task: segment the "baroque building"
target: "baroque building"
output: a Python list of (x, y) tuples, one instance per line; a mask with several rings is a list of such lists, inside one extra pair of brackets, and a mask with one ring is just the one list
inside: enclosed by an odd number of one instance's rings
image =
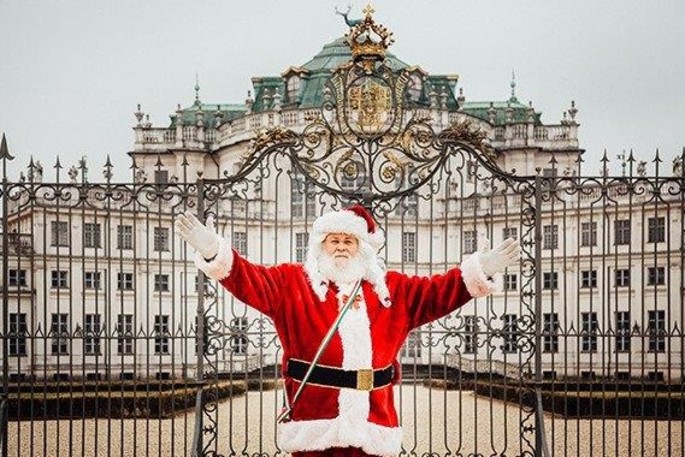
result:
[[(344, 36), (329, 43), (306, 63), (284, 69), (280, 75), (252, 77), (252, 88), (243, 104), (202, 102), (197, 84), (193, 104), (175, 109), (167, 125), (154, 125), (138, 106), (132, 152), (134, 183), (120, 186), (86, 183), (72, 194), (17, 191), (9, 201), (11, 240), (6, 285), (11, 295), (8, 329), (10, 373), (18, 377), (160, 378), (197, 376), (196, 347), (198, 292), (207, 287), (213, 290), (207, 299), (210, 357), (218, 373), (243, 372), (280, 362), (276, 336), (259, 315), (220, 289), (199, 284), (191, 256), (173, 233), (173, 214), (205, 204), (217, 216), (218, 230), (232, 242), (234, 249), (256, 263), (304, 262), (310, 224), (322, 212), (349, 201), (327, 195), (289, 155), (276, 151), (245, 168), (264, 133), (280, 127), (301, 135), (320, 121), (331, 96), (328, 83), (337, 70), (355, 57)], [(682, 340), (672, 337), (683, 321), (683, 193), (655, 197), (655, 189), (626, 182), (595, 179), (577, 188), (582, 172), (576, 107), (573, 101), (560, 122), (546, 125), (539, 110), (518, 100), (513, 77), (509, 96), (501, 100), (467, 101), (457, 75), (434, 75), (389, 53), (385, 61), (389, 68), (407, 75), (407, 90), (402, 96), (407, 116), (427, 124), (437, 135), (458, 124), (477, 128), (493, 152), (489, 168), (468, 154), (457, 154), (423, 186), (384, 202), (375, 212), (388, 241), (382, 253), (388, 268), (421, 274), (437, 274), (489, 242), (495, 244), (510, 236), (531, 241), (527, 254), (532, 258), (504, 275), (502, 292), (470, 304), (439, 323), (413, 333), (401, 355), (402, 363), (448, 365), (470, 372), (492, 372), (517, 378), (531, 373), (536, 343), (545, 376), (592, 377), (596, 376), (682, 378)], [(339, 170), (331, 157), (322, 159), (320, 179), (345, 191), (370, 192), (369, 175), (352, 161)], [(531, 196), (497, 174), (497, 169), (521, 177), (537, 177), (540, 218), (536, 228), (527, 220)], [(225, 181), (214, 189), (219, 197), (200, 204), (194, 195), (217, 178)], [(40, 184), (33, 168), (29, 183)], [(539, 302), (533, 303), (528, 292), (535, 291)], [(539, 275), (529, 275), (534, 260)], [(402, 182), (396, 190), (410, 187), (411, 182)]]

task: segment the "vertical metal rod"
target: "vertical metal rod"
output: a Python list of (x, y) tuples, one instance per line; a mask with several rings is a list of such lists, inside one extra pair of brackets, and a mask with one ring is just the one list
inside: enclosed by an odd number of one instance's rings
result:
[(542, 412), (542, 406), (540, 388), (540, 384), (542, 380), (542, 335), (541, 331), (542, 325), (542, 284), (541, 280), (542, 258), (541, 259), (542, 251), (541, 215), (542, 209), (542, 177), (538, 174), (535, 178), (535, 210), (534, 221), (535, 225), (534, 229), (535, 243), (535, 270), (534, 274), (535, 286), (535, 353), (534, 358), (535, 370), (534, 377), (537, 395), (539, 399), (536, 403), (535, 428), (535, 453), (536, 457), (541, 457), (547, 455), (542, 451), (546, 445), (544, 433), (544, 420)]
[(2, 333), (4, 337), (2, 339), (2, 355), (3, 359), (2, 366), (3, 384), (2, 397), (0, 400), (0, 450), (2, 457), (7, 457), (8, 453), (8, 445), (7, 441), (8, 435), (7, 410), (9, 363), (8, 358), (9, 354), (8, 323), (9, 315), (8, 274), (9, 263), (7, 225), (8, 214), (7, 205), (8, 201), (7, 196), (8, 186), (6, 168), (8, 157), (6, 146), (5, 136), (3, 134), (2, 141), (2, 145), (4, 150), (2, 154), (2, 197), (0, 201), (2, 205), (2, 250), (3, 254), (2, 263), (2, 270), (3, 274), (2, 283)]
[[(203, 447), (202, 431), (203, 429), (203, 404), (204, 382), (203, 376), (204, 368), (204, 336), (205, 332), (204, 309), (205, 281), (205, 276), (203, 272), (198, 269), (198, 294), (196, 314), (196, 374), (197, 388), (195, 408), (195, 423), (192, 447), (192, 457), (198, 457), (202, 455)], [(199, 220), (204, 220), (204, 203), (203, 199), (204, 191), (204, 179), (197, 179), (197, 212)]]

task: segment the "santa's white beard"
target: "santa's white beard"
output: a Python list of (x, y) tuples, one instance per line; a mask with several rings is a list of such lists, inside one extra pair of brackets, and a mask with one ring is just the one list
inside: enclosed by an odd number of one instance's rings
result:
[(368, 267), (361, 255), (358, 254), (344, 261), (338, 261), (332, 256), (322, 251), (318, 258), (319, 269), (324, 278), (338, 284), (345, 284), (352, 283), (367, 276)]

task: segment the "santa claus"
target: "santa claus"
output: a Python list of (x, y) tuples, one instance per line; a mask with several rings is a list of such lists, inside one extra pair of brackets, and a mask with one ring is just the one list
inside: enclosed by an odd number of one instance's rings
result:
[(283, 348), (283, 373), (286, 396), (289, 402), (289, 418), (279, 426), (279, 447), (298, 456), (396, 456), (401, 450), (402, 434), (393, 400), (393, 385), (399, 380), (400, 372), (397, 356), (409, 332), (415, 328), (449, 314), (473, 298), (486, 296), (496, 288), (496, 275), (520, 259), (520, 247), (517, 241), (508, 239), (494, 249), (477, 252), (443, 274), (426, 277), (411, 276), (395, 271), (385, 271), (377, 256), (385, 240), (368, 211), (359, 205), (327, 213), (315, 220), (310, 236), (308, 255), (305, 265), (286, 263), (268, 267), (251, 263), (230, 248), (230, 244), (188, 212), (179, 216), (176, 223), (177, 233), (196, 250), (196, 266), (217, 281), (239, 300), (270, 317), (280, 338)]

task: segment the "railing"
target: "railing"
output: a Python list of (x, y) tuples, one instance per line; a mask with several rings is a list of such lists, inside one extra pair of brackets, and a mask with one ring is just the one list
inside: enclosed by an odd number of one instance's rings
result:
[[(685, 200), (683, 178), (656, 171), (653, 176), (543, 178), (537, 175), (516, 181), (481, 169), (472, 175), (455, 156), (415, 196), (386, 195), (370, 203), (387, 241), (381, 252), (385, 264), (408, 275), (431, 276), (462, 264), (468, 254), (513, 237), (522, 241), (524, 257), (502, 277), (503, 290), (473, 301), (412, 333), (400, 353), (404, 383), (395, 387), (405, 434), (405, 453), (540, 456), (543, 440), (557, 456), (589, 455), (599, 446), (607, 456), (625, 456), (628, 448), (644, 450), (644, 455), (683, 455), (683, 349), (684, 226)], [(306, 260), (308, 235), (315, 215), (341, 205), (312, 184), (313, 198), (301, 198), (287, 164), (266, 162), (242, 180), (122, 184), (77, 182), (14, 182), (4, 176), (2, 203), (4, 222), (0, 245), (3, 255), (2, 320), (4, 417), (8, 417), (5, 455), (228, 455), (233, 451), (269, 456), (281, 454), (275, 436), (275, 418), (282, 403), (282, 347), (271, 321), (231, 296), (217, 281), (200, 281), (192, 254), (174, 231), (173, 216), (184, 211), (217, 214), (218, 230), (247, 260), (267, 266)], [(603, 435), (595, 430), (614, 430), (616, 435)]]

